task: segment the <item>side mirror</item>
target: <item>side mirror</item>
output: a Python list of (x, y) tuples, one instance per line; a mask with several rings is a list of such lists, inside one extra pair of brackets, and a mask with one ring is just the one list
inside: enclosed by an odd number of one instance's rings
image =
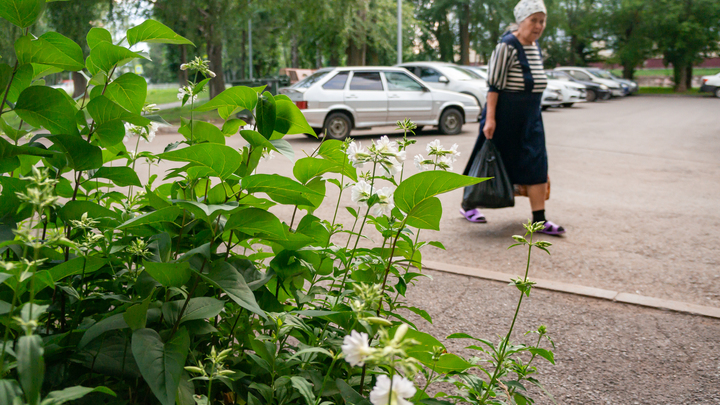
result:
[(441, 83), (449, 83), (449, 79), (445, 76), (441, 76), (438, 78), (438, 82)]

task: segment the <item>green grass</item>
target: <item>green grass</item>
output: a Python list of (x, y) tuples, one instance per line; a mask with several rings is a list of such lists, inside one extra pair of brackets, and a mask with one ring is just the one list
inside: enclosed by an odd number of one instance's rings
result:
[[(177, 97), (178, 91), (179, 90), (175, 87), (171, 88), (165, 89), (149, 89), (147, 93), (146, 103), (151, 104), (158, 104), (156, 105), (171, 103), (179, 101)], [(198, 95), (199, 99), (206, 99), (208, 95), (207, 91), (203, 92)]]
[[(182, 118), (190, 119), (190, 109), (189, 105), (184, 107), (178, 107), (170, 109), (159, 111), (159, 115), (169, 123), (174, 124), (179, 124)], [(221, 120), (216, 111), (210, 111), (206, 112), (194, 113), (193, 118), (205, 121)]]
[[(673, 69), (635, 69), (635, 76), (673, 76)], [(693, 75), (698, 76), (714, 75), (715, 74), (720, 73), (720, 68), (694, 68), (693, 71)], [(618, 77), (622, 77), (622, 69), (614, 69), (610, 71)]]
[(669, 87), (640, 87), (638, 94), (670, 94), (693, 95), (700, 95), (705, 93), (699, 93), (699, 88), (693, 88), (689, 90), (684, 92), (676, 93), (673, 88)]

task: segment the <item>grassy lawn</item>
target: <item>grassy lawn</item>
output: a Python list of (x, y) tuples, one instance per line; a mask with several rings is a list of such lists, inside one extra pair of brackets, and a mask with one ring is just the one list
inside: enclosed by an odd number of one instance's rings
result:
[(638, 94), (671, 94), (694, 95), (698, 95), (709, 94), (707, 93), (699, 93), (699, 88), (693, 88), (685, 92), (679, 93), (674, 92), (673, 88), (663, 87), (640, 87)]
[[(164, 119), (168, 122), (172, 124), (179, 124), (182, 117), (183, 118), (189, 119), (190, 115), (190, 109), (189, 105), (184, 107), (178, 107), (170, 109), (160, 111), (158, 114)], [(205, 121), (214, 121), (221, 120), (216, 111), (210, 111), (206, 112), (194, 113), (193, 118)]]
[[(636, 69), (635, 72), (635, 76), (673, 76), (673, 69)], [(714, 75), (715, 74), (720, 73), (720, 68), (694, 68), (693, 71), (693, 75), (698, 76)], [(622, 69), (615, 69), (610, 71), (618, 77), (622, 77)]]
[[(177, 97), (178, 92), (178, 88), (170, 88), (166, 89), (148, 89), (147, 95), (146, 102), (150, 104), (158, 104), (156, 105), (171, 103), (179, 101)], [(206, 91), (198, 95), (201, 100), (206, 99), (208, 95), (207, 91)]]

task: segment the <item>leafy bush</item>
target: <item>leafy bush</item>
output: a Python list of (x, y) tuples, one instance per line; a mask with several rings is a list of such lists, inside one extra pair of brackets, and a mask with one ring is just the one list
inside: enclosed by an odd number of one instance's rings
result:
[[(0, 16), (24, 30), (15, 47), (18, 58), (14, 65), (0, 64), (2, 132), (0, 139), (0, 219), (0, 305), (2, 344), (0, 363), (0, 404), (56, 405), (69, 401), (102, 401), (115, 404), (159, 403), (164, 405), (224, 403), (255, 404), (368, 404), (408, 404), (530, 402), (522, 382), (537, 384), (531, 362), (538, 356), (553, 362), (552, 352), (539, 347), (546, 333), (541, 327), (536, 345), (510, 344), (512, 328), (498, 344), (457, 333), (449, 338), (475, 339), (485, 346), (469, 346), (485, 357), (466, 359), (446, 351), (442, 342), (420, 331), (403, 315), (410, 311), (429, 321), (426, 311), (406, 305), (406, 291), (421, 274), (421, 248), (440, 243), (419, 241), (421, 229), (438, 229), (442, 207), (437, 195), (482, 181), (449, 172), (457, 152), (434, 143), (428, 146), (429, 158), (416, 157), (420, 173), (404, 179), (403, 166), (407, 146), (415, 142), (405, 137), (399, 144), (383, 138), (366, 149), (353, 142), (325, 141), (310, 155), (294, 162), (293, 177), (255, 173), (264, 156), (276, 152), (294, 158), (285, 134), (314, 133), (290, 98), (246, 87), (232, 87), (196, 109), (195, 99), (214, 74), (201, 59), (184, 66), (196, 79), (178, 95), (196, 112), (215, 111), (225, 121), (221, 129), (193, 118), (183, 121), (179, 131), (187, 140), (168, 146), (162, 154), (137, 153), (140, 138), (150, 141), (162, 120), (146, 102), (146, 80), (130, 72), (115, 78), (115, 69), (143, 55), (130, 49), (139, 42), (181, 44), (190, 42), (151, 19), (136, 27), (117, 45), (106, 30), (94, 27), (86, 36), (91, 52), (86, 59), (76, 43), (52, 31), (36, 37), (28, 32), (43, 10), (45, 0), (0, 0)], [(350, 230), (336, 222), (339, 198), (331, 221), (312, 215), (324, 201), (328, 185), (350, 192), (359, 209), (349, 209), (356, 221)], [(43, 85), (42, 76), (65, 70), (86, 72), (92, 77), (84, 96), (74, 101), (63, 92)], [(143, 185), (137, 174), (137, 163), (150, 165), (160, 160), (181, 163), (160, 182), (155, 174)], [(426, 391), (432, 382), (453, 382), (460, 390), (430, 398)], [(512, 326), (532, 285), (526, 277), (512, 281), (521, 293)], [(281, 221), (270, 209), (277, 204), (295, 206), (290, 224)], [(527, 224), (529, 239), (517, 236), (518, 244), (547, 249), (547, 242), (531, 242), (538, 225)], [(359, 247), (370, 227), (382, 237), (381, 246)], [(238, 150), (225, 145), (226, 138), (240, 134), (248, 144)], [(233, 116), (242, 109), (254, 112), (255, 125), (250, 126)], [(410, 379), (421, 375), (426, 387), (418, 390)], [(17, 128), (9, 126), (6, 118), (15, 115), (21, 120)], [(399, 123), (406, 135), (415, 127), (408, 121)], [(470, 372), (476, 368), (488, 375), (485, 380)], [(135, 150), (127, 150), (122, 139), (135, 143)]]

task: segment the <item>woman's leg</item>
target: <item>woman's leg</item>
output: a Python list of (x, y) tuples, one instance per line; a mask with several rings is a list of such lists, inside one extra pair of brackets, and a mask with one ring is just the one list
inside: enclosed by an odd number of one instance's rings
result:
[(527, 188), (528, 192), (528, 196), (530, 200), (531, 210), (534, 211), (544, 210), (546, 197), (547, 183), (541, 183), (543, 184), (528, 185)]

